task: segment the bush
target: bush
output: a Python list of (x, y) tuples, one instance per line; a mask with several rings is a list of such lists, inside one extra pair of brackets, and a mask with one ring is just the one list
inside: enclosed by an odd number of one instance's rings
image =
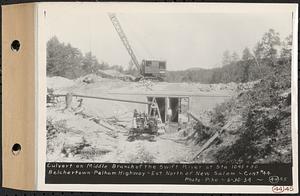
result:
[[(290, 156), (291, 152), (289, 149), (291, 145), (291, 139), (287, 139), (285, 144), (283, 145), (279, 142), (280, 138), (290, 138), (291, 131), (290, 116), (290, 112), (285, 112), (285, 108), (288, 107), (287, 100), (282, 99), (279, 94), (289, 89), (291, 80), (287, 77), (284, 80), (282, 74), (270, 74), (263, 79), (252, 89), (242, 94), (236, 101), (236, 105), (240, 104), (244, 106), (242, 112), (243, 124), (239, 129), (240, 131), (238, 139), (231, 145), (224, 146), (213, 155), (217, 162), (240, 163), (249, 163), (258, 162), (262, 163), (279, 162), (291, 162)], [(224, 117), (227, 111), (232, 108), (225, 107), (226, 104), (223, 106), (216, 108), (212, 122), (215, 123), (224, 122)]]
[(224, 103), (220, 104), (217, 105), (212, 112), (211, 119), (211, 123), (214, 125), (218, 125), (216, 126), (223, 127), (225, 125), (227, 118), (228, 114), (232, 111), (233, 108), (235, 103), (234, 104), (234, 99), (232, 99)]
[(55, 146), (56, 141), (59, 134), (62, 133), (66, 133), (69, 129), (66, 125), (66, 120), (62, 120), (54, 122), (53, 123), (53, 119), (49, 118), (47, 118), (46, 123), (46, 128), (47, 132), (46, 136), (47, 140), (47, 153), (51, 153), (54, 152), (54, 151), (57, 146)]
[(194, 139), (196, 144), (198, 144), (202, 143), (207, 140), (211, 137), (213, 132), (212, 131), (210, 128), (211, 127), (208, 127), (199, 122), (198, 122), (194, 125), (193, 130), (195, 130), (195, 134), (192, 135), (193, 139)]

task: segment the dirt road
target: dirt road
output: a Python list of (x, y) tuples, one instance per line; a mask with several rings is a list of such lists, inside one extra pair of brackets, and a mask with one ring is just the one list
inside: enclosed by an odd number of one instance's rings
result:
[(110, 153), (103, 157), (102, 161), (107, 162), (112, 162), (117, 161), (115, 162), (140, 163), (144, 162), (153, 163), (179, 163), (188, 162), (192, 158), (191, 146), (187, 145), (184, 141), (180, 141), (180, 138), (177, 138), (177, 135), (173, 133), (174, 134), (167, 134), (155, 137), (153, 141), (141, 140), (137, 140), (130, 142), (121, 139), (115, 152)]

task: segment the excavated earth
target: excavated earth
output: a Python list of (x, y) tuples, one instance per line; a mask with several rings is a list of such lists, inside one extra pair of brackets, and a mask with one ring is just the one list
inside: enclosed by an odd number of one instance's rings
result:
[[(131, 127), (133, 112), (136, 109), (141, 112), (146, 111), (146, 106), (141, 104), (84, 98), (81, 105), (78, 97), (73, 97), (72, 108), (65, 109), (65, 101), (64, 96), (56, 99), (57, 104), (47, 105), (47, 161), (66, 162), (98, 162), (141, 163), (145, 162), (150, 163), (188, 163), (192, 162), (197, 152), (201, 147), (198, 143), (186, 139), (192, 132), (192, 128), (196, 122), (192, 121), (182, 130), (178, 131), (178, 127), (171, 125), (166, 127), (166, 133), (150, 138), (148, 135), (132, 141), (128, 140), (128, 133)], [(70, 93), (82, 95), (98, 96), (112, 98), (141, 101), (147, 101), (147, 96), (156, 95), (186, 95), (191, 96), (191, 102), (190, 111), (198, 117), (205, 124), (209, 124), (209, 114), (216, 105), (220, 104), (234, 96), (241, 85), (233, 83), (225, 84), (211, 84), (187, 83), (147, 82), (127, 82), (116, 79), (110, 79), (104, 78), (94, 75), (89, 75), (90, 82), (84, 82), (85, 77), (74, 80), (58, 77), (47, 78), (47, 88), (52, 88), (55, 94), (63, 94)], [(251, 88), (251, 83), (249, 87), (244, 84), (243, 88)]]

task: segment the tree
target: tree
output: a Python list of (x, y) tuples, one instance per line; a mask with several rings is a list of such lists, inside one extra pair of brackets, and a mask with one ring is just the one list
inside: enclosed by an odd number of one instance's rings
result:
[(80, 50), (71, 46), (71, 44), (66, 44), (68, 45), (63, 48), (64, 56), (63, 60), (62, 58), (63, 64), (63, 68), (65, 77), (73, 79), (79, 77), (83, 74), (82, 65), (83, 56)]
[(58, 38), (54, 35), (47, 43), (47, 76), (60, 76), (72, 79), (77, 78), (83, 75), (95, 72), (99, 69), (100, 65), (97, 60), (95, 56), (93, 56), (91, 52), (87, 53), (83, 56), (82, 52), (78, 48), (74, 48), (71, 44), (64, 45), (66, 44), (59, 42)]
[(282, 45), (283, 47), (282, 46), (280, 57), (288, 60), (291, 61), (292, 51), (292, 35), (288, 35), (290, 36), (286, 37), (282, 43)]
[(89, 52), (85, 54), (83, 61), (82, 60), (83, 65), (82, 67), (86, 75), (87, 74), (92, 73), (96, 73), (100, 67), (100, 63), (99, 65), (97, 58), (90, 52)]
[(188, 71), (182, 79), (182, 82), (188, 82), (188, 83), (193, 81), (193, 79), (192, 72)]
[(223, 53), (222, 64), (223, 66), (227, 65), (231, 63), (231, 56), (229, 51), (227, 50)]
[(239, 61), (239, 55), (235, 52), (233, 52), (231, 56), (230, 63), (235, 63)]
[(263, 44), (261, 42), (257, 42), (257, 43), (254, 48), (254, 51), (253, 51), (255, 59), (260, 60), (262, 60), (264, 55), (263, 53), (264, 47), (263, 49)]
[(275, 30), (271, 29), (266, 33), (265, 33), (262, 39), (262, 41), (264, 49), (264, 54), (266, 58), (268, 58), (273, 59), (277, 57), (277, 46), (280, 46), (281, 42), (280, 41), (279, 33), (274, 31)]
[(222, 76), (222, 69), (224, 69), (224, 67), (220, 68), (215, 68), (211, 78), (210, 83), (220, 83)]
[[(251, 54), (250, 50), (247, 46), (243, 51), (242, 58), (243, 71), (242, 73), (241, 82), (247, 82), (249, 81), (250, 69), (249, 69), (252, 64), (252, 62), (255, 60), (256, 61), (255, 57)], [(259, 70), (259, 67), (258, 68)]]
[(70, 44), (65, 44), (60, 42), (56, 36), (53, 36), (47, 43), (47, 76), (60, 76), (72, 79), (80, 77), (87, 74), (93, 73), (97, 73), (100, 69), (104, 70), (114, 68), (122, 72), (124, 67), (117, 65), (119, 66), (110, 67), (109, 64), (102, 61), (102, 63), (99, 63), (96, 57), (90, 51), (84, 55), (82, 53), (79, 49), (74, 47)]
[(251, 53), (249, 48), (247, 47), (243, 50), (242, 55), (242, 59), (243, 61), (247, 61), (251, 59), (253, 59), (253, 57)]
[(55, 36), (54, 35), (47, 43), (47, 75), (54, 76), (52, 75), (57, 75), (59, 71), (60, 70), (58, 66), (59, 62), (58, 63), (59, 59), (56, 57), (60, 55), (61, 47), (60, 43), (57, 37)]
[(259, 60), (263, 59), (267, 59), (270, 60), (273, 65), (275, 65), (275, 63), (278, 53), (277, 55), (277, 50), (281, 43), (280, 40), (279, 33), (272, 29), (268, 29), (270, 30), (264, 34), (261, 41), (258, 42), (256, 46), (254, 51), (255, 57)]

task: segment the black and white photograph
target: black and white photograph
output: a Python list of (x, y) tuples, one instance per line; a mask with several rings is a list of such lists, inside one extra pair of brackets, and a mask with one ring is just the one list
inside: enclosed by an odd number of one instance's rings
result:
[(67, 9), (45, 10), (43, 14), (46, 22), (46, 85), (47, 89), (46, 102), (46, 162), (128, 163), (157, 163), (198, 164), (214, 163), (235, 164), (259, 164), (292, 163), (292, 110), (291, 104), (292, 82), (293, 13), (288, 11), (258, 12), (187, 12), (141, 11), (123, 12), (119, 10), (104, 11), (96, 7), (89, 9), (76, 9), (70, 5)]

